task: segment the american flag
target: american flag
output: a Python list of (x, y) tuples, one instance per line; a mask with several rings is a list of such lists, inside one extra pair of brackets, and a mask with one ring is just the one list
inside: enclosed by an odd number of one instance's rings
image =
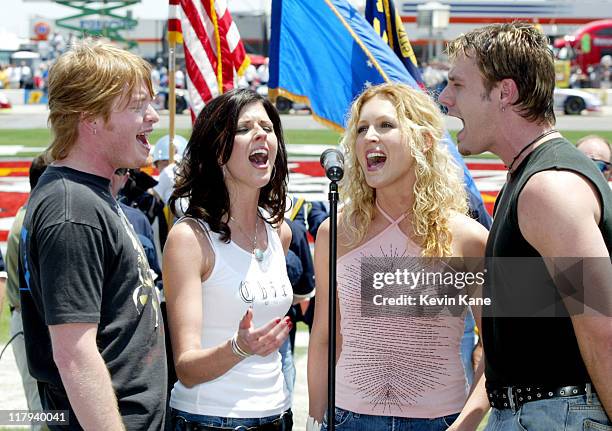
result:
[(233, 21), (225, 0), (170, 0), (168, 31), (170, 41), (183, 42), (187, 74), (187, 83), (191, 105), (196, 117), (207, 102), (218, 95), (234, 87), (237, 77), (243, 74), (250, 62), (241, 39), (237, 26)]

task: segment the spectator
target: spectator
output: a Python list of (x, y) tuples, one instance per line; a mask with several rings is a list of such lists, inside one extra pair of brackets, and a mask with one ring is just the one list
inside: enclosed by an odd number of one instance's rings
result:
[(185, 83), (185, 74), (181, 68), (177, 68), (175, 72), (175, 85), (177, 89), (179, 89), (186, 88)]
[(159, 183), (156, 180), (145, 172), (137, 169), (129, 169), (126, 183), (120, 192), (118, 200), (130, 207), (139, 209), (147, 218), (153, 229), (155, 247), (158, 253), (158, 261), (161, 262), (161, 255), (168, 233), (168, 223), (164, 203), (154, 194), (149, 191)]
[[(23, 331), (22, 315), (19, 294), (19, 274), (18, 269), (20, 236), (27, 204), (18, 210), (7, 240), (7, 254), (6, 258), (7, 270), (7, 295), (11, 314), (10, 327), (10, 337), (15, 337), (12, 344), (16, 364), (20, 374), (28, 408), (31, 411), (40, 411), (42, 408), (36, 380), (32, 377), (28, 369)], [(32, 190), (36, 187), (38, 180), (47, 167), (43, 154), (34, 159), (30, 167), (29, 174), (30, 189)], [(31, 429), (38, 430), (43, 429), (42, 425), (33, 425)]]
[(187, 145), (187, 140), (180, 135), (175, 135), (174, 142), (174, 162), (171, 169), (165, 169), (170, 165), (169, 139), (169, 135), (165, 135), (157, 141), (152, 151), (152, 155), (153, 165), (157, 168), (160, 173), (158, 183), (154, 188), (154, 190), (166, 205), (168, 203), (174, 187), (174, 182), (175, 172), (177, 168), (176, 164), (180, 161)]
[(589, 135), (582, 138), (577, 142), (576, 147), (596, 164), (598, 168), (601, 172), (605, 179), (609, 181), (612, 174), (612, 147), (610, 142), (606, 139), (597, 135)]
[(19, 86), (20, 88), (31, 89), (33, 88), (33, 80), (32, 71), (25, 61), (21, 61), (20, 68), (20, 75)]
[[(120, 201), (118, 202), (120, 207), (126, 217), (137, 235), (145, 253), (150, 268), (153, 272), (152, 275), (155, 282), (159, 276), (161, 281), (161, 270), (159, 264), (152, 227), (149, 221), (143, 212), (135, 208), (131, 207)], [(121, 190), (127, 182), (128, 178), (128, 168), (120, 168), (115, 171), (111, 180), (111, 193), (117, 199)]]
[(10, 64), (7, 70), (7, 71), (9, 78), (9, 86), (8, 88), (12, 89), (16, 89), (20, 88), (21, 78), (21, 68), (13, 64)]
[(0, 65), (0, 88), (8, 88), (9, 84), (9, 76), (6, 65)]
[(2, 314), (3, 306), (4, 308), (5, 289), (7, 277), (7, 273), (4, 260), (2, 256), (1, 249), (0, 252), (0, 315)]

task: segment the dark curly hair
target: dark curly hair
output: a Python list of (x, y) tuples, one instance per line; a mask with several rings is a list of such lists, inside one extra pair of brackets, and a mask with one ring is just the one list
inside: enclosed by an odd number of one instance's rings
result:
[(212, 231), (220, 234), (223, 241), (229, 242), (231, 238), (231, 231), (227, 223), (230, 210), (230, 197), (224, 178), (222, 168), (228, 161), (232, 153), (237, 124), (241, 110), (248, 105), (254, 103), (261, 103), (273, 124), (273, 128), (278, 141), (278, 149), (270, 182), (260, 190), (258, 205), (269, 212), (269, 218), (264, 221), (275, 225), (283, 220), (285, 211), (288, 173), (287, 158), (280, 117), (276, 109), (270, 101), (249, 89), (234, 89), (215, 98), (206, 105), (197, 118), (195, 125), (176, 175), (175, 189), (168, 204), (176, 215), (175, 205), (179, 199), (186, 198), (189, 202), (185, 215), (206, 221)]

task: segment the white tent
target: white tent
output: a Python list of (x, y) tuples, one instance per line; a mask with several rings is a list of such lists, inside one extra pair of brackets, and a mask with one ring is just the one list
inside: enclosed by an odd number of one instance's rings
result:
[(16, 34), (9, 32), (7, 32), (0, 28), (0, 51), (14, 51), (18, 50), (20, 45), (25, 42), (28, 40), (18, 38)]

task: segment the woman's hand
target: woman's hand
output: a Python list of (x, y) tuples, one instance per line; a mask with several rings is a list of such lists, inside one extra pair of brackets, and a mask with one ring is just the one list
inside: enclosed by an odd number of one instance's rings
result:
[(261, 328), (254, 328), (252, 323), (253, 315), (253, 310), (249, 308), (240, 322), (236, 341), (241, 350), (249, 354), (263, 356), (267, 356), (280, 348), (286, 339), (293, 326), (289, 317), (280, 318), (272, 320)]

